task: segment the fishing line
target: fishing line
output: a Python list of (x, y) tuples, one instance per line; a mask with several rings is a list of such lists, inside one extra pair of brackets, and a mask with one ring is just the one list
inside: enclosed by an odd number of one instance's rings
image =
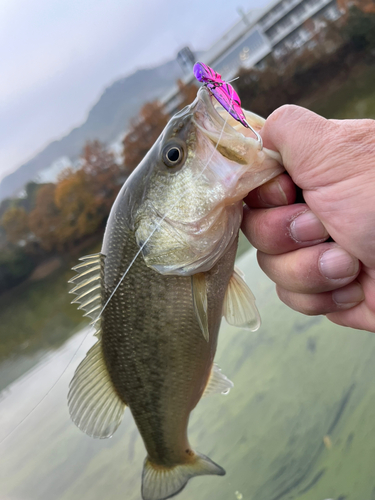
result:
[(17, 430), (29, 417), (39, 406), (47, 397), (55, 387), (60, 380), (66, 372), (75, 357), (82, 346), (88, 335), (91, 331), (90, 327), (88, 332), (87, 332), (75, 351), (68, 363), (51, 387), (49, 388), (47, 392), (42, 398), (29, 412), (15, 427), (15, 428), (10, 431), (4, 438), (0, 440), (0, 445)]
[[(132, 260), (101, 310), (97, 318), (91, 323), (91, 327), (82, 340), (66, 366), (62, 372), (44, 396), (16, 426), (13, 430), (8, 433), (0, 442), (0, 445), (19, 428), (25, 421), (40, 405), (48, 396), (64, 375), (71, 364), (96, 323), (100, 318), (105, 309), (123, 281), (129, 271), (137, 258), (140, 254), (145, 246), (157, 229), (159, 229), (162, 223), (172, 210), (181, 200), (181, 199), (175, 202), (160, 220), (143, 243)], [(227, 111), (227, 115), (225, 119), (217, 141), (213, 151), (202, 170), (195, 179), (196, 180), (200, 178), (210, 163), (217, 149), (223, 134), (230, 115)], [(231, 97), (230, 103), (231, 105), (233, 100)], [(189, 193), (186, 191), (185, 196)]]

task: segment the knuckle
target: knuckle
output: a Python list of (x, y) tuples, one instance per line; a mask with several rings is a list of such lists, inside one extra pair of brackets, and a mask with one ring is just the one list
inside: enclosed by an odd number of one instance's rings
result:
[(293, 117), (292, 116), (303, 114), (306, 110), (303, 108), (293, 104), (285, 104), (274, 110), (268, 118), (268, 120), (272, 121), (276, 120), (278, 121), (286, 119), (289, 120)]

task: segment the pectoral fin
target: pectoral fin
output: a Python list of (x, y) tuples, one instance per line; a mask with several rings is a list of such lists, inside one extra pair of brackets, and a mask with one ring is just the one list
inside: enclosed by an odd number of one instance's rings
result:
[(255, 298), (250, 289), (243, 278), (243, 273), (237, 268), (235, 268), (227, 288), (224, 300), (223, 314), (227, 322), (232, 325), (248, 329), (255, 332), (260, 326), (260, 316), (255, 303)]
[(192, 292), (194, 308), (196, 316), (204, 337), (208, 343), (209, 337), (208, 318), (207, 311), (208, 307), (207, 302), (207, 291), (206, 278), (204, 273), (198, 273), (193, 275), (191, 279), (192, 287)]

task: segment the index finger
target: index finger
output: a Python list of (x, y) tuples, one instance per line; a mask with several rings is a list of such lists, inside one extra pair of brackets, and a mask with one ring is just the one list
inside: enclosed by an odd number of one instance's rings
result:
[(327, 171), (327, 162), (331, 162), (335, 153), (333, 145), (344, 138), (336, 132), (341, 128), (339, 124), (332, 122), (313, 112), (301, 107), (293, 105), (284, 105), (274, 111), (267, 119), (261, 131), (265, 147), (279, 152), (283, 159), (284, 165), (295, 183), (303, 189), (313, 189), (316, 182), (324, 184), (324, 177)]

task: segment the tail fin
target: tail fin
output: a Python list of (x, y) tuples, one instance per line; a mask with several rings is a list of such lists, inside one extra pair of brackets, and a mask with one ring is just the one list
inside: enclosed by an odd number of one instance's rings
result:
[(179, 464), (171, 468), (168, 468), (153, 464), (146, 458), (144, 465), (142, 477), (142, 496), (143, 500), (164, 500), (178, 494), (186, 485), (189, 479), (195, 476), (204, 475), (225, 475), (225, 470), (202, 454), (196, 453), (194, 459), (189, 463), (183, 464)]

